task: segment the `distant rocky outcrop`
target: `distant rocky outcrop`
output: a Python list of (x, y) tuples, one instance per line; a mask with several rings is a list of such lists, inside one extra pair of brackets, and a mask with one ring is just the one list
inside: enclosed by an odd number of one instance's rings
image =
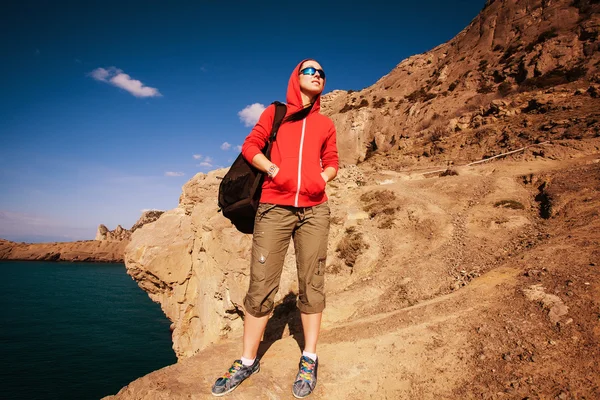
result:
[(0, 260), (54, 261), (93, 262), (109, 262), (122, 263), (124, 251), (129, 241), (101, 241), (93, 240), (87, 241), (65, 242), (41, 243), (17, 243), (0, 239)]
[(115, 262), (122, 263), (124, 259), (124, 251), (129, 242), (131, 233), (155, 221), (162, 215), (163, 211), (153, 210), (144, 212), (129, 231), (118, 225), (112, 232), (102, 223), (98, 229), (95, 240), (68, 242), (36, 243), (17, 243), (0, 239), (0, 260), (23, 260), (56, 261), (101, 262)]
[(108, 229), (104, 224), (100, 224), (97, 230), (95, 240), (106, 241), (122, 241), (129, 240), (132, 233), (146, 224), (156, 221), (164, 212), (159, 210), (149, 210), (143, 212), (141, 216), (135, 224), (128, 230), (119, 225), (112, 231)]

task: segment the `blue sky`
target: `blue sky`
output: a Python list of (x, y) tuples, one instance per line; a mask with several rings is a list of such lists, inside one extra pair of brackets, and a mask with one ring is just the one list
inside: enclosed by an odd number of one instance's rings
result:
[(12, 1), (4, 5), (0, 17), (1, 51), (0, 80), (0, 238), (20, 241), (93, 240), (98, 225), (131, 227), (145, 209), (169, 209), (176, 208), (183, 184), (197, 173), (230, 165), (261, 108), (274, 100), (284, 101), (287, 81), (292, 68), (303, 58), (317, 58), (327, 73), (326, 93), (335, 89), (360, 90), (373, 84), (406, 57), (421, 53), (451, 39), (467, 25), (485, 5), (483, 0), (398, 2), (382, 1), (185, 1)]

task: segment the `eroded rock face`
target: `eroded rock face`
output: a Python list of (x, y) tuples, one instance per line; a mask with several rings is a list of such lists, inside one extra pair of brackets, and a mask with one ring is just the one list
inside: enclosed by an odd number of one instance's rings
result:
[(411, 146), (411, 142), (428, 133), (434, 126), (442, 129), (449, 136), (457, 126), (462, 129), (468, 122), (460, 121), (470, 116), (462, 116), (489, 103), (492, 99), (508, 97), (511, 93), (535, 90), (582, 79), (592, 79), (598, 72), (599, 60), (600, 5), (586, 2), (556, 1), (549, 3), (539, 0), (516, 1), (506, 0), (488, 2), (480, 14), (453, 39), (425, 53), (409, 57), (373, 85), (360, 91), (334, 91), (322, 97), (323, 112), (332, 118), (337, 128), (340, 157), (343, 165), (365, 161), (374, 145), (381, 151), (404, 151)]

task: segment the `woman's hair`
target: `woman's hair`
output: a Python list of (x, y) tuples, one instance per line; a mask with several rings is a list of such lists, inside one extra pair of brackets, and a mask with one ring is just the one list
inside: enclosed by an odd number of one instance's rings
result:
[(308, 106), (287, 116), (283, 121), (283, 123), (287, 122), (291, 122), (300, 121), (308, 116), (313, 108), (314, 102)]

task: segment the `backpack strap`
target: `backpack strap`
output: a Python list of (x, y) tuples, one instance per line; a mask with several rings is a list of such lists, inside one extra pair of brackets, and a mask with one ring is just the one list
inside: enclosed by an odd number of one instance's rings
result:
[(276, 108), (272, 127), (271, 132), (269, 138), (269, 142), (265, 154), (268, 159), (270, 159), (270, 156), (272, 144), (275, 141), (278, 130), (284, 118), (287, 111), (287, 106), (279, 101), (275, 101), (271, 104), (274, 104)]

